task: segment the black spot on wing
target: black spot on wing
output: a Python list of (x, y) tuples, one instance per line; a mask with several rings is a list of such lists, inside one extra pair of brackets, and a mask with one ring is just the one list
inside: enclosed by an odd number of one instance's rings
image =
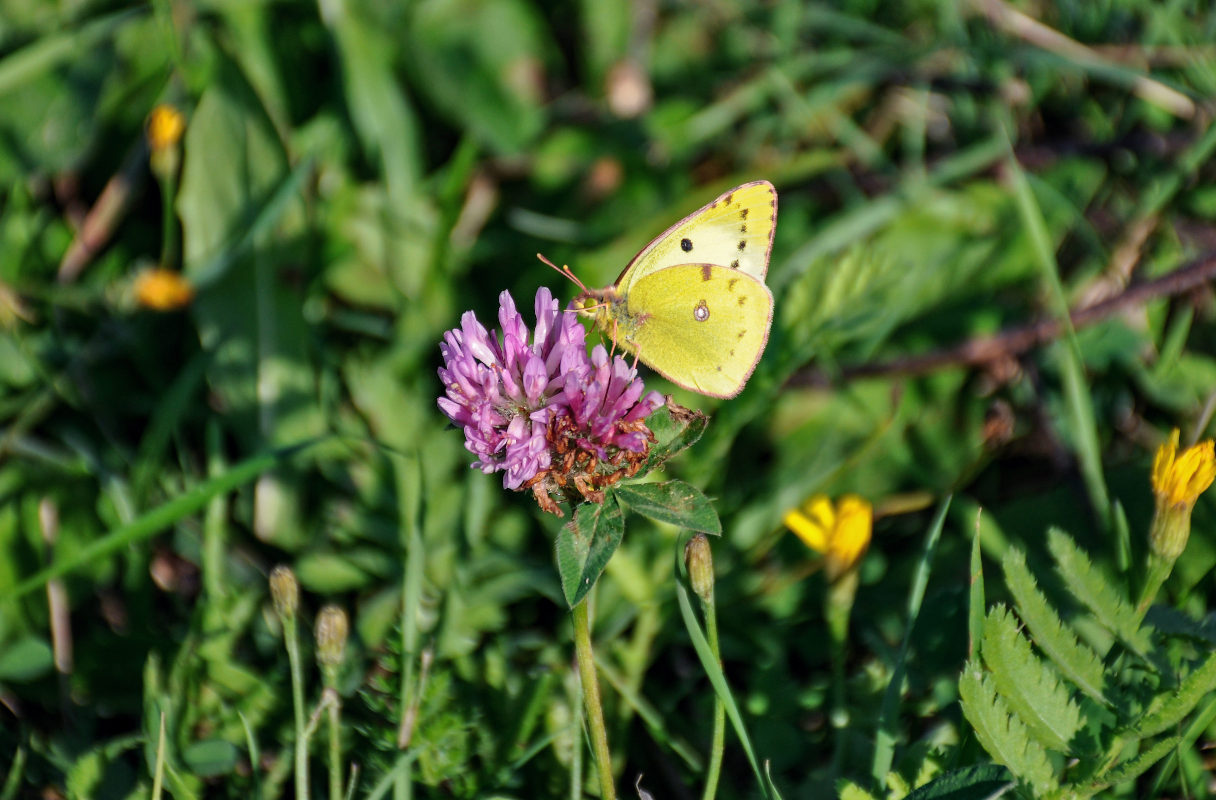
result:
[(740, 226), (740, 230), (742, 234), (747, 232), (747, 226), (745, 223)]
[(743, 208), (740, 213), (741, 219), (746, 220), (748, 216), (749, 212), (749, 208)]
[(745, 300), (746, 302), (747, 296), (742, 294), (739, 298), (738, 303), (741, 306), (745, 305)]
[(728, 291), (733, 291), (733, 290), (739, 279), (730, 279), (728, 282)]
[(746, 241), (741, 239), (738, 243), (737, 248), (740, 252), (744, 251), (746, 246)]
[(739, 260), (737, 259), (730, 264), (731, 269), (739, 269), (740, 265)]
[(702, 276), (703, 281), (707, 281), (711, 280), (712, 276), (712, 266), (709, 264), (703, 264), (701, 268)]

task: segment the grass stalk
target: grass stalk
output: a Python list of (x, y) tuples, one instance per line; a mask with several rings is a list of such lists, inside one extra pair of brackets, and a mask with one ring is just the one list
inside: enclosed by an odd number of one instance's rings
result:
[[(706, 772), (706, 782), (702, 796), (703, 800), (711, 800), (715, 797), (721, 770), (724, 748), (725, 724), (725, 705), (720, 697), (715, 696), (712, 739), (709, 760)], [(711, 592), (706, 599), (701, 602), (706, 624), (707, 639), (713, 656), (720, 665), (722, 661), (720, 651), (716, 610), (713, 594)]]

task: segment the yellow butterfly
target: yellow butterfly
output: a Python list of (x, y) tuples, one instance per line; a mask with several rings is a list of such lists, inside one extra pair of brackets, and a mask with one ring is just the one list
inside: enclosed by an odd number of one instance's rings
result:
[(638, 358), (677, 385), (710, 396), (725, 398), (737, 396), (749, 379), (767, 343), (772, 320), (773, 297), (765, 282), (776, 224), (777, 198), (773, 184), (763, 180), (737, 186), (667, 229), (633, 258), (612, 286), (599, 290), (585, 290), (575, 301), (581, 313), (592, 316), (596, 325)]

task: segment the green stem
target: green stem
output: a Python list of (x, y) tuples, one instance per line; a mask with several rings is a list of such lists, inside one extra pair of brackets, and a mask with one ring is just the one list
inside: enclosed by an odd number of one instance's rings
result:
[(292, 689), (292, 696), (295, 726), (295, 776), (297, 800), (309, 800), (307, 739), (306, 730), (302, 670), (300, 659), (298, 630), (295, 615), (284, 626), (285, 642), (289, 660)]
[[(725, 708), (723, 700), (715, 694), (715, 702), (712, 740), (709, 764), (707, 768), (705, 789), (702, 796), (703, 800), (711, 800), (715, 797), (720, 775), (724, 749), (725, 719)], [(713, 595), (711, 592), (706, 600), (701, 601), (705, 619), (708, 643), (714, 658), (721, 667), (722, 661), (720, 652), (716, 610)]]
[(1147, 570), (1139, 601), (1135, 610), (1137, 626), (1141, 622), (1162, 586), (1172, 571), (1173, 561), (1161, 557), (1150, 551)]
[(584, 598), (572, 611), (576, 652), (582, 686), (585, 709), (600, 781), (601, 797), (605, 800), (616, 800), (607, 734), (591, 644), (588, 598)]
[(342, 782), (342, 772), (340, 742), (340, 707), (336, 692), (334, 694), (335, 702), (331, 703), (328, 710), (329, 738), (329, 773), (330, 795), (331, 800), (339, 800), (343, 797)]

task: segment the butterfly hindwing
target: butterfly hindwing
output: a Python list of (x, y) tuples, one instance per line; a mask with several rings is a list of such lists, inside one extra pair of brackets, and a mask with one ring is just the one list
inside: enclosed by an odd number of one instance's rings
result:
[(725, 266), (710, 264), (680, 264), (653, 272), (634, 283), (621, 312), (635, 323), (628, 339), (641, 360), (679, 386), (707, 395), (723, 398), (737, 396), (752, 373), (767, 342), (772, 319), (773, 299), (763, 281)]
[(709, 263), (733, 269), (760, 280), (766, 275), (776, 222), (776, 193), (771, 183), (761, 180), (737, 186), (681, 220), (655, 239), (634, 258), (617, 279), (616, 287), (619, 294), (628, 294), (638, 282), (657, 271), (681, 264)]

